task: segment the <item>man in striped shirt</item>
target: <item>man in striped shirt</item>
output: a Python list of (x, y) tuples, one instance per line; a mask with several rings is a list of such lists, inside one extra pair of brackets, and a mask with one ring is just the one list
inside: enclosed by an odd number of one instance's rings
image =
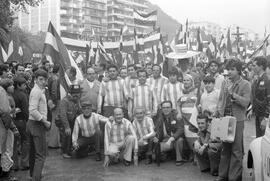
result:
[(151, 116), (156, 114), (157, 112), (157, 106), (155, 101), (154, 94), (152, 90), (148, 84), (146, 84), (146, 82), (147, 74), (145, 70), (138, 70), (137, 74), (138, 76), (139, 81), (139, 85), (132, 89), (129, 101), (129, 105), (128, 108), (129, 112), (129, 116), (132, 118), (134, 112), (134, 108), (137, 107), (143, 107), (145, 110), (146, 115)]
[(104, 143), (104, 147), (105, 157), (104, 166), (106, 167), (108, 166), (110, 161), (117, 159), (118, 160), (120, 153), (123, 154), (124, 161), (124, 165), (129, 166), (131, 162), (132, 158), (132, 151), (134, 151), (134, 160), (135, 166), (137, 163), (137, 158), (138, 148), (137, 137), (131, 122), (128, 120), (124, 118), (123, 111), (121, 108), (115, 108), (114, 111), (114, 120), (111, 122), (107, 122), (105, 126)]
[(92, 104), (87, 102), (83, 102), (82, 105), (82, 111), (83, 113), (76, 118), (73, 130), (72, 137), (72, 141), (73, 147), (76, 152), (76, 156), (79, 157), (87, 156), (88, 146), (94, 143), (96, 152), (96, 161), (101, 161), (101, 133), (99, 123), (102, 122), (106, 123), (109, 119), (93, 112), (92, 111)]
[(139, 157), (145, 155), (147, 156), (147, 159), (146, 164), (151, 164), (152, 162), (152, 153), (153, 143), (152, 139), (153, 139), (155, 135), (154, 126), (153, 120), (149, 117), (145, 116), (145, 109), (141, 107), (137, 107), (139, 108), (135, 108), (135, 118), (132, 124), (136, 133), (138, 142), (139, 150)]
[(125, 80), (125, 87), (126, 91), (125, 92), (127, 98), (131, 93), (132, 88), (136, 87), (139, 84), (136, 71), (136, 66), (134, 64), (130, 64), (132, 65), (129, 65), (127, 69), (128, 71), (128, 76)]
[(177, 102), (182, 95), (182, 84), (176, 80), (178, 80), (178, 73), (179, 75), (177, 68), (172, 68), (171, 72), (170, 70), (169, 73), (169, 83), (164, 86), (162, 90), (162, 94), (161, 99), (162, 103), (164, 101), (171, 101), (172, 103), (172, 108), (175, 109), (177, 108)]
[(118, 78), (118, 69), (116, 65), (110, 65), (107, 70), (108, 70), (110, 80), (106, 81), (102, 81), (99, 92), (98, 99), (98, 113), (101, 113), (103, 110), (103, 115), (107, 117), (113, 115), (113, 111), (115, 107), (120, 107), (124, 109), (125, 117), (127, 116), (126, 103), (124, 91), (124, 80), (120, 78)]
[(150, 86), (153, 91), (156, 104), (155, 106), (159, 106), (161, 102), (161, 96), (162, 90), (165, 84), (168, 83), (168, 79), (165, 77), (161, 75), (161, 70), (162, 70), (160, 65), (156, 64), (152, 66), (152, 69), (153, 75), (147, 79), (147, 84), (150, 85)]

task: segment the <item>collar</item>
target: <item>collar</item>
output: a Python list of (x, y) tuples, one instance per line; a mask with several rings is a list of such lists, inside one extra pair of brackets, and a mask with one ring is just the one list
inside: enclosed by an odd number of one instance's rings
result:
[(124, 118), (123, 118), (120, 123), (118, 123), (114, 120), (112, 124), (115, 125), (120, 124), (120, 125), (124, 123)]
[(45, 88), (41, 89), (43, 88), (41, 88), (36, 84), (33, 86), (40, 90), (44, 93), (45, 92)]

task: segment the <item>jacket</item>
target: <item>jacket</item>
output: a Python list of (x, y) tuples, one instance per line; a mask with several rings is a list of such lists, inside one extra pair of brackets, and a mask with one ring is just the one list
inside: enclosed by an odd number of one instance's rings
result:
[(93, 82), (93, 86), (91, 89), (88, 83), (88, 80), (86, 79), (84, 79), (81, 84), (80, 86), (82, 90), (81, 93), (81, 99), (80, 97), (81, 103), (82, 103), (86, 101), (89, 103), (93, 104), (92, 105), (93, 110), (97, 110), (97, 102), (100, 86), (100, 82), (96, 80)]
[(241, 78), (238, 80), (233, 84), (228, 80), (223, 81), (221, 88), (221, 90), (218, 105), (218, 111), (221, 116), (224, 116), (225, 109), (227, 101), (227, 97), (229, 96), (228, 88), (229, 90), (232, 85), (233, 88), (234, 97), (235, 101), (233, 101), (231, 106), (232, 114), (237, 120), (238, 121), (244, 121), (246, 118), (246, 111), (248, 106), (250, 102), (251, 91), (251, 87), (249, 82)]
[(184, 124), (183, 120), (176, 119), (177, 113), (174, 109), (170, 114), (168, 118), (169, 119), (166, 119), (164, 114), (162, 113), (158, 114), (155, 123), (155, 131), (157, 136), (155, 136), (159, 139), (160, 143), (165, 137), (164, 132), (164, 124), (167, 133), (169, 136), (173, 136), (175, 139), (176, 140), (180, 137), (184, 137)]

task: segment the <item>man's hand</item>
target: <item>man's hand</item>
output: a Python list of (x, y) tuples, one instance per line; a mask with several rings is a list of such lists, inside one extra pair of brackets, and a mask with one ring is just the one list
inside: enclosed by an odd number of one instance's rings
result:
[(79, 148), (79, 146), (77, 142), (74, 142), (73, 145), (74, 150), (78, 150)]
[(177, 119), (180, 120), (182, 119), (182, 115), (179, 111), (177, 114)]
[(108, 155), (105, 155), (104, 164), (103, 165), (104, 167), (108, 167), (109, 165), (110, 160)]
[(262, 121), (261, 122), (260, 127), (263, 131), (264, 130), (266, 129), (267, 121), (268, 123), (268, 118), (264, 117)]
[(195, 141), (194, 144), (194, 148), (196, 152), (198, 152), (201, 146), (199, 142), (197, 141)]
[(174, 141), (174, 137), (170, 137), (166, 143), (165, 142), (165, 147), (170, 148), (171, 146), (172, 141)]
[(138, 139), (138, 144), (139, 146), (143, 146), (144, 145), (144, 141), (142, 137), (139, 141)]
[(70, 136), (71, 134), (71, 129), (70, 128), (66, 128), (65, 131), (66, 136)]
[(112, 116), (110, 116), (109, 119), (110, 122), (113, 122), (114, 121), (114, 117)]
[(48, 103), (49, 108), (52, 109), (56, 106), (55, 105), (52, 100), (49, 100)]
[(248, 120), (251, 120), (253, 115), (253, 111), (251, 109), (247, 115)]
[(41, 121), (44, 125), (46, 129), (50, 129), (51, 125), (51, 122), (50, 122), (46, 120), (44, 120), (42, 119)]
[(100, 112), (102, 112), (100, 108), (98, 108), (97, 113), (100, 114), (102, 113)]
[(158, 143), (159, 141), (157, 137), (154, 137), (153, 140), (154, 143)]
[(204, 150), (206, 147), (205, 146), (201, 146), (199, 150), (198, 151), (199, 154), (202, 155), (204, 151)]

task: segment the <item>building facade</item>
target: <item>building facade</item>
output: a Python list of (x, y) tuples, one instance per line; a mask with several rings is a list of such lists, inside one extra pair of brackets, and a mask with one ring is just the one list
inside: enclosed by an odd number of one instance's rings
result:
[(107, 13), (108, 26), (107, 30), (110, 37), (119, 36), (121, 28), (126, 25), (128, 28), (128, 32), (133, 33), (135, 27), (137, 32), (139, 34), (140, 34), (144, 33), (146, 29), (150, 28), (148, 27), (142, 26), (134, 24), (133, 12), (133, 8), (141, 12), (146, 13), (148, 9), (147, 2), (146, 0), (108, 0), (107, 5)]
[(36, 33), (40, 31), (47, 31), (49, 21), (51, 21), (59, 33), (64, 34), (70, 33), (80, 35), (87, 35), (92, 36), (93, 32), (97, 35), (106, 35), (107, 31), (107, 13), (106, 0), (43, 0), (41, 4), (37, 7), (28, 7), (28, 14), (20, 12), (18, 16), (18, 23), (20, 27), (24, 29), (33, 33)]

